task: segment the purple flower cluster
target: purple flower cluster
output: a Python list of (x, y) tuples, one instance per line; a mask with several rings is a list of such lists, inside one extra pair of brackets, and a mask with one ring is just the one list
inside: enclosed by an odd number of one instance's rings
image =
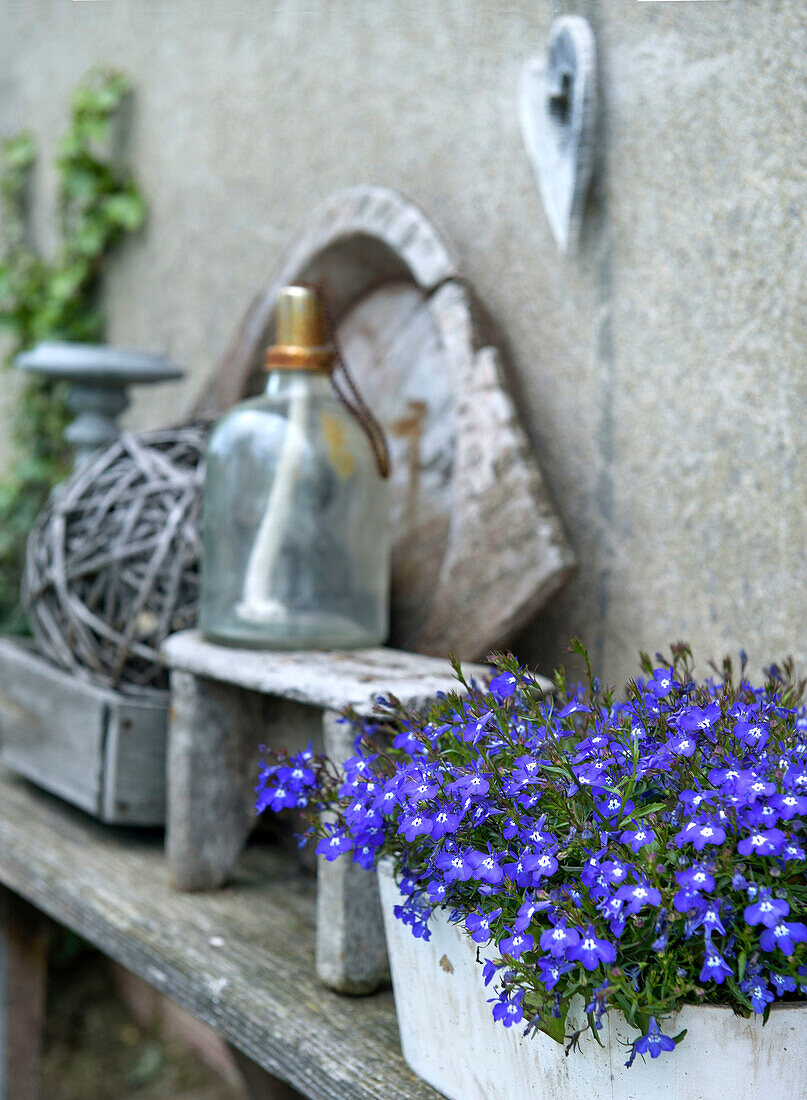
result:
[[(559, 675), (556, 693), (547, 696), (517, 663), (506, 659), (485, 692), (465, 683), (466, 692), (441, 699), (427, 716), (390, 707), (374, 719), (374, 735), (361, 737), (342, 774), (309, 753), (271, 763), (261, 774), (258, 809), (296, 808), (306, 812), (318, 837), (317, 851), (332, 859), (347, 851), (366, 869), (388, 854), (397, 860), (403, 900), (396, 913), (418, 937), (428, 938), (428, 920), (435, 906), (446, 906), (485, 956), (484, 980), (494, 988), (493, 1015), (507, 1027), (527, 1022), (561, 1040), (570, 999), (582, 994), (595, 1030), (610, 1007), (619, 1009), (640, 1033), (629, 1054), (656, 1057), (676, 1044), (656, 1023), (687, 1003), (726, 1003), (745, 1013), (766, 1013), (775, 998), (803, 997), (807, 989), (807, 902), (805, 820), (807, 808), (807, 719), (790, 672), (772, 669), (764, 686), (754, 689), (741, 670), (736, 684), (728, 661), (720, 678), (696, 682), (688, 649), (680, 645), (660, 667), (644, 664), (645, 678), (629, 684), (620, 702), (591, 677), (587, 691), (568, 689)], [(334, 825), (319, 825), (323, 808)]]

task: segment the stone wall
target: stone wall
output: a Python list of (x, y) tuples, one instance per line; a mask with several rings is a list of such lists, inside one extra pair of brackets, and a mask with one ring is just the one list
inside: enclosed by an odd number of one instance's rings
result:
[[(147, 0), (0, 0), (0, 134), (31, 125), (48, 157), (64, 127), (68, 94), (91, 63), (115, 64), (132, 75), (137, 90), (131, 151), (151, 209), (148, 228), (117, 257), (107, 283), (113, 342), (164, 349), (191, 372), (188, 384), (145, 395), (131, 409), (130, 424), (146, 427), (181, 413), (227, 343), (240, 315), (309, 208), (333, 190), (362, 180), (386, 184), (408, 193), (444, 228), (503, 336), (525, 422), (581, 562), (580, 576), (519, 641), (519, 653), (548, 667), (578, 632), (609, 679), (631, 673), (636, 650), (688, 637), (703, 658), (745, 645), (755, 664), (791, 651), (805, 661), (807, 494), (805, 333), (807, 149), (807, 23), (802, 0), (760, 0), (690, 3), (499, 0)], [(554, 248), (518, 132), (514, 93), (523, 60), (541, 50), (557, 10), (585, 13), (595, 26), (601, 62), (602, 157), (578, 258), (562, 259)], [(39, 234), (47, 247), (53, 200), (51, 174), (43, 169), (38, 182)]]

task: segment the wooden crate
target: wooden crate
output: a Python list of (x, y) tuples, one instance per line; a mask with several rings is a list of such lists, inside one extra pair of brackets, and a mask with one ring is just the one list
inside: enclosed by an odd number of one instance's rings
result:
[(133, 825), (162, 825), (165, 820), (165, 766), (168, 708), (168, 698), (143, 699), (98, 687), (50, 664), (29, 645), (18, 640), (0, 639), (0, 759), (7, 767), (106, 823)]

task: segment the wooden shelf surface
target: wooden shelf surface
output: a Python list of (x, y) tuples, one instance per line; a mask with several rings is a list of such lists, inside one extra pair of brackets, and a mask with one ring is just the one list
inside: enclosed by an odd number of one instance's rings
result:
[(288, 1082), (310, 1100), (437, 1100), (439, 1094), (416, 1078), (402, 1060), (391, 992), (360, 998), (340, 997), (321, 986), (314, 973), (315, 881), (299, 871), (293, 858), (268, 844), (254, 845), (243, 855), (230, 886), (211, 893), (183, 894), (170, 887), (161, 833), (102, 825), (0, 768), (0, 882), (102, 950), (208, 1024), (267, 1071)]

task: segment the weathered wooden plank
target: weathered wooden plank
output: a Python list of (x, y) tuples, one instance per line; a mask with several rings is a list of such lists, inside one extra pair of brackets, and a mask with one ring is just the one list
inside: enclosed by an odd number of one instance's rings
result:
[(264, 697), (218, 681), (175, 670), (171, 671), (172, 703), (168, 759), (169, 790), (166, 847), (173, 882), (178, 888), (189, 891), (211, 889), (224, 884), (256, 822), (255, 792), (262, 743), (299, 752), (309, 741), (321, 750), (320, 712), (288, 700)]
[(165, 822), (166, 791), (167, 701), (145, 698), (129, 698), (115, 692), (108, 708), (108, 722), (104, 754), (101, 820), (111, 823), (126, 824), (159, 825)]
[[(0, 639), (0, 758), (6, 765), (91, 813), (99, 812), (101, 797), (103, 744), (107, 704), (104, 691), (50, 666), (35, 652), (6, 639)], [(54, 673), (52, 677), (43, 674), (43, 666)]]
[(53, 665), (23, 641), (0, 638), (0, 762), (105, 822), (124, 824), (159, 825), (165, 821), (165, 763), (168, 699), (131, 697), (91, 682)]
[(264, 846), (247, 851), (229, 888), (205, 895), (177, 893), (171, 887), (158, 840), (135, 831), (104, 827), (0, 770), (0, 882), (76, 932), (206, 1022), (258, 1064), (312, 1100), (438, 1100), (436, 1092), (415, 1078), (402, 1061), (391, 993), (356, 999), (331, 994), (318, 983), (314, 970), (314, 883), (287, 858)]
[[(405, 704), (413, 705), (459, 687), (449, 661), (387, 648), (373, 648), (343, 651), (279, 651), (236, 649), (208, 642), (196, 631), (185, 631), (167, 638), (162, 650), (165, 661), (171, 668), (259, 693), (288, 699), (329, 710), (341, 710), (352, 705), (360, 713), (371, 713), (375, 697), (392, 693)], [(469, 664), (465, 666), (466, 675), (484, 683), (490, 674), (489, 666)]]
[[(316, 967), (320, 980), (337, 992), (355, 994), (371, 992), (389, 980), (389, 968), (377, 880), (374, 873), (346, 860), (329, 861), (321, 854), (318, 858), (317, 881)], [(336, 712), (326, 712), (323, 716), (323, 738), (326, 752), (331, 760), (340, 764), (353, 754), (353, 733)]]

